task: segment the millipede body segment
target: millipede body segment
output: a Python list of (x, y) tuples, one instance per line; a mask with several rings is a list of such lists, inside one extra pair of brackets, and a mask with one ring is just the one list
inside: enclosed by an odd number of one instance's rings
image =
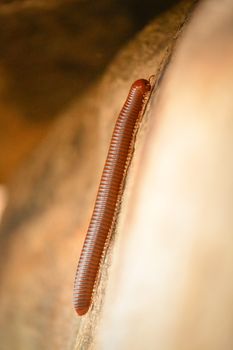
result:
[(101, 261), (105, 250), (105, 245), (111, 234), (114, 227), (124, 184), (124, 181), (132, 154), (133, 145), (138, 122), (142, 113), (146, 97), (151, 88), (150, 82), (144, 79), (141, 79), (134, 82), (130, 90), (127, 98), (116, 122), (111, 141), (105, 165), (103, 171), (92, 216), (82, 250), (76, 273), (74, 289), (74, 305), (76, 312), (80, 315), (84, 315), (88, 310), (92, 301), (93, 291)]

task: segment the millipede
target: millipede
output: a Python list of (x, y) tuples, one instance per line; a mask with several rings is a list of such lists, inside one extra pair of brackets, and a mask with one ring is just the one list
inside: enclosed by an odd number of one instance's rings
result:
[(151, 77), (149, 80), (143, 79), (136, 80), (131, 87), (127, 98), (117, 119), (111, 140), (107, 158), (104, 167), (92, 215), (80, 257), (75, 278), (73, 297), (74, 307), (78, 315), (84, 315), (89, 309), (92, 302), (93, 294), (94, 289), (100, 265), (106, 249), (106, 244), (109, 240), (115, 225), (124, 186), (125, 179), (132, 156), (134, 147), (135, 138), (139, 123), (144, 111), (149, 92), (151, 92)]

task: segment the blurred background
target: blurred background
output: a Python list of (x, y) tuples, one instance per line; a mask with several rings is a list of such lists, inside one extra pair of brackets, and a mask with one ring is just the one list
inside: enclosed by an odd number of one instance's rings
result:
[(1, 25), (0, 36), (0, 184), (7, 184), (15, 174), (17, 170), (36, 146), (47, 134), (52, 122), (65, 110), (68, 104), (101, 74), (121, 46), (126, 42), (153, 17), (166, 9), (177, 1), (153, 1), (147, 0), (143, 2), (130, 0), (101, 0), (97, 2), (83, 0), (77, 1), (68, 0), (64, 1), (58, 0), (43, 1), (35, 0), (22, 0), (18, 1), (0, 1), (0, 21)]
[(49, 131), (53, 122), (82, 91), (100, 75), (120, 48), (125, 43), (156, 15), (167, 9), (179, 1), (169, 0), (146, 0), (142, 2), (138, 0), (99, 0), (98, 2), (86, 0), (73, 1), (69, 0), (32, 0), (6, 1), (2, 0), (0, 4), (0, 125), (0, 211), (2, 211), (6, 198), (8, 184), (27, 160), (29, 156)]

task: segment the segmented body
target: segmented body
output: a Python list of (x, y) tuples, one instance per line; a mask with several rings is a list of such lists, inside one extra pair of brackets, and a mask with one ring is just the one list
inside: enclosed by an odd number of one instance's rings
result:
[(94, 287), (102, 257), (106, 246), (106, 242), (114, 227), (115, 222), (126, 173), (132, 153), (133, 143), (138, 121), (141, 115), (145, 101), (145, 97), (151, 88), (150, 82), (144, 79), (139, 79), (133, 84), (130, 90), (127, 98), (116, 122), (109, 149), (102, 175), (93, 212), (81, 254), (76, 274), (74, 289), (74, 305), (76, 312), (80, 315), (86, 314), (91, 304)]

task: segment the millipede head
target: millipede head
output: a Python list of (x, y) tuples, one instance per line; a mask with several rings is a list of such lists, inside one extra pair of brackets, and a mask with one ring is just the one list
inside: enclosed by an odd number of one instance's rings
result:
[(141, 90), (143, 94), (144, 94), (150, 91), (151, 89), (151, 85), (149, 81), (145, 79), (140, 79), (138, 80), (137, 80), (133, 83), (132, 88), (136, 88)]

